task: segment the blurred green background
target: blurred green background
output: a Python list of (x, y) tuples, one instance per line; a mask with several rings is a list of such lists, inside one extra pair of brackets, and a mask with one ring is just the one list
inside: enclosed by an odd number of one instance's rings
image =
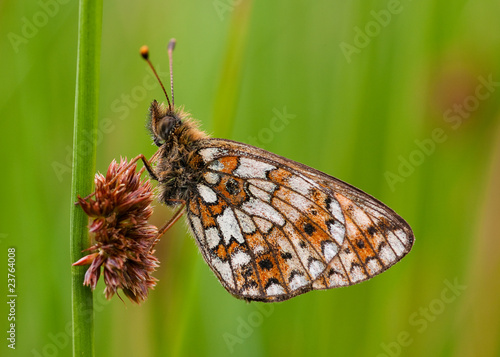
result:
[[(168, 84), (166, 44), (172, 36), (178, 40), (174, 57), (175, 101), (193, 114), (209, 134), (253, 144), (329, 173), (374, 195), (402, 215), (414, 229), (416, 241), (413, 251), (400, 264), (372, 280), (353, 287), (305, 294), (280, 304), (245, 303), (229, 295), (208, 268), (183, 222), (167, 233), (158, 247), (160, 281), (147, 302), (140, 306), (118, 300), (104, 301), (102, 281), (95, 292), (96, 356), (304, 356), (500, 356), (499, 251), (500, 177), (500, 2), (491, 0), (474, 1), (275, 1), (213, 0), (205, 1), (106, 1), (104, 5), (97, 170), (105, 171), (112, 158), (152, 155), (155, 149), (144, 127), (150, 101), (165, 98), (138, 52), (140, 45), (149, 44), (151, 59)], [(0, 239), (0, 270), (3, 299), (7, 300), (7, 247), (17, 249), (17, 350), (8, 349), (4, 332), (0, 355), (45, 356), (71, 356), (69, 329), (71, 320), (69, 235), (70, 190), (77, 38), (77, 2), (42, 0), (38, 2), (0, 1), (0, 94), (3, 164)], [(157, 206), (152, 222), (160, 226), (173, 212)], [(0, 306), (1, 331), (8, 331), (7, 303)], [(272, 117), (285, 112), (289, 121), (278, 127)]]

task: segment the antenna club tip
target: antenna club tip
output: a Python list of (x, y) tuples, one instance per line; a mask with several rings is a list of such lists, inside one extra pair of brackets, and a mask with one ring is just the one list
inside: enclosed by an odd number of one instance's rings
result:
[(169, 51), (173, 51), (175, 47), (176, 43), (176, 39), (174, 38), (173, 38), (169, 41), (168, 45), (168, 49)]
[(146, 60), (148, 60), (149, 54), (149, 50), (148, 46), (145, 45), (140, 48), (140, 53), (142, 57)]

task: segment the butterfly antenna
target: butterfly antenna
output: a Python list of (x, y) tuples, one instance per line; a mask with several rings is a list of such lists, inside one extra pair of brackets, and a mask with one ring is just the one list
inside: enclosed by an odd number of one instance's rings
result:
[(170, 71), (171, 91), (172, 105), (174, 105), (174, 96), (173, 77), (173, 73), (172, 66), (173, 58), (172, 54), (176, 44), (176, 41), (173, 37), (169, 42), (168, 47), (169, 65)]
[(169, 107), (169, 109), (172, 109), (172, 105), (171, 105), (169, 97), (165, 89), (163, 84), (158, 75), (154, 67), (149, 59), (149, 50), (147, 46), (142, 46), (140, 50), (141, 55), (146, 61), (148, 63), (154, 74), (161, 86), (166, 97)]

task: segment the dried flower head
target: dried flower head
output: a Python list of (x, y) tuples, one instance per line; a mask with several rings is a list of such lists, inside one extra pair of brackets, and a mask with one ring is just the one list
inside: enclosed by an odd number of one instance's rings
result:
[(153, 211), (151, 204), (153, 199), (153, 192), (149, 180), (140, 180), (141, 172), (136, 172), (136, 163), (131, 164), (122, 158), (119, 165), (113, 160), (108, 169), (106, 177), (98, 172), (95, 177), (95, 193), (85, 198), (78, 197), (78, 203), (92, 220), (89, 226), (89, 231), (94, 234), (95, 244), (86, 250), (92, 252), (72, 265), (84, 265), (91, 264), (85, 275), (84, 285), (90, 286), (94, 290), (101, 273), (102, 268), (104, 277), (106, 298), (110, 299), (120, 288), (132, 302), (139, 303), (147, 299), (149, 289), (155, 287), (157, 280), (150, 275), (159, 265), (152, 249), (158, 232), (157, 228), (147, 222)]

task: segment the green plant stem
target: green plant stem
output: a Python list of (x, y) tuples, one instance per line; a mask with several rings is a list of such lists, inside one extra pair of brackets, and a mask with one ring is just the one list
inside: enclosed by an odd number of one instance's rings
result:
[[(82, 255), (82, 250), (88, 248), (89, 244), (87, 224), (88, 220), (84, 212), (78, 207), (73, 204), (78, 194), (85, 196), (92, 192), (93, 177), (95, 170), (96, 135), (97, 123), (101, 35), (102, 19), (102, 0), (79, 0), (79, 19), (76, 90), (74, 126), (72, 174), (71, 206), (70, 219), (71, 261), (76, 262)], [(93, 307), (93, 299), (91, 290), (83, 285), (86, 267), (74, 267), (72, 269), (72, 306), (73, 340), (73, 356), (94, 356)]]

